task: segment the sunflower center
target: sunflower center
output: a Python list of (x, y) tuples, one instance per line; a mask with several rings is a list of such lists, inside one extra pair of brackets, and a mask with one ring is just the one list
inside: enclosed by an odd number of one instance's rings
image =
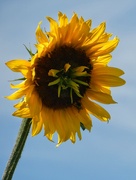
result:
[(44, 57), (40, 58), (37, 62), (35, 69), (35, 79), (34, 79), (37, 92), (42, 100), (42, 103), (49, 108), (56, 109), (60, 109), (69, 107), (73, 105), (77, 107), (78, 109), (81, 108), (81, 100), (89, 86), (89, 85), (91, 78), (90, 73), (91, 75), (92, 65), (90, 64), (90, 60), (86, 55), (86, 54), (83, 50), (79, 49), (77, 49), (65, 45), (54, 49), (53, 51), (49, 53)]

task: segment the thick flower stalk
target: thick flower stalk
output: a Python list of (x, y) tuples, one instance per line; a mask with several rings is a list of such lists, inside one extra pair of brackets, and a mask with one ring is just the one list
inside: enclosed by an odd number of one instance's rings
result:
[(111, 39), (112, 34), (105, 32), (106, 25), (104, 22), (94, 29), (91, 28), (91, 20), (85, 21), (81, 16), (80, 19), (75, 12), (69, 21), (66, 15), (59, 12), (58, 15), (58, 22), (50, 17), (46, 17), (50, 23), (50, 31), (46, 32), (41, 29), (41, 21), (38, 25), (36, 32), (36, 37), (37, 41), (36, 45), (37, 51), (35, 54), (30, 53), (32, 58), (28, 61), (23, 59), (11, 60), (5, 64), (14, 72), (19, 72), (24, 76), (22, 82), (15, 85), (11, 84), (11, 88), (19, 89), (7, 97), (10, 100), (14, 100), (22, 98), (24, 99), (15, 105), (16, 110), (12, 115), (23, 118), (32, 118), (32, 136), (36, 135), (44, 128), (45, 135), (49, 140), (53, 141), (53, 136), (56, 132), (58, 135), (58, 145), (69, 139), (75, 144), (76, 138), (76, 133), (81, 140), (81, 133), (80, 129), (86, 129), (90, 131), (92, 126), (92, 122), (91, 117), (92, 115), (105, 122), (109, 121), (110, 117), (110, 114), (96, 102), (106, 104), (111, 104), (116, 103), (112, 97), (110, 87), (122, 86), (125, 82), (120, 76), (124, 74), (123, 70), (113, 67), (109, 67), (108, 64), (112, 57), (110, 53), (115, 49), (119, 42), (119, 38), (115, 37)]

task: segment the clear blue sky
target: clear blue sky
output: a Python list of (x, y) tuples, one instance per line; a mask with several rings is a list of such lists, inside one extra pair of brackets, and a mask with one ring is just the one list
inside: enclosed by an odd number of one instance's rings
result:
[(119, 45), (113, 54), (111, 65), (123, 69), (126, 74), (122, 77), (128, 81), (126, 85), (118, 88), (112, 89), (114, 99), (118, 102), (118, 104), (106, 106), (112, 117), (109, 123), (103, 123), (93, 117), (93, 127), (91, 133), (84, 131), (82, 135), (82, 141), (77, 140), (75, 145), (68, 141), (64, 143), (58, 148), (55, 147), (55, 143), (51, 143), (43, 136), (43, 132), (32, 138), (30, 133), (20, 161), (14, 175), (13, 180), (46, 180), (44, 179), (53, 180), (59, 179), (60, 180), (74, 180), (76, 179), (81, 180), (85, 179), (86, 180), (136, 180), (136, 118), (135, 114), (136, 108), (136, 44), (136, 0), (59, 0), (0, 0), (0, 80), (1, 84), (0, 93), (0, 176), (1, 176), (12, 149), (21, 123), (21, 119), (10, 116), (14, 110), (13, 105), (15, 102), (9, 101), (3, 98), (5, 95), (9, 95), (13, 91), (10, 89), (8, 81), (20, 77), (19, 74), (13, 73), (3, 64), (10, 59), (18, 59), (16, 58), (28, 59), (29, 56), (24, 47), (23, 44), (28, 46), (31, 45), (32, 49), (35, 42), (35, 30), (39, 21), (43, 20), (42, 27), (46, 27), (47, 31), (49, 28), (49, 24), (45, 17), (46, 16), (51, 16), (57, 20), (57, 14), (59, 10), (71, 17), (73, 12), (75, 12), (87, 19), (93, 19), (93, 28), (103, 21), (107, 21), (107, 31), (112, 33), (120, 38), (120, 42)]

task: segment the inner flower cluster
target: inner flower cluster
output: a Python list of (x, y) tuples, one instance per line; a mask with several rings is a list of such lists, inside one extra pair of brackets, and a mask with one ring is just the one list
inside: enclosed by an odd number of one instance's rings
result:
[(42, 102), (46, 107), (54, 109), (60, 109), (69, 107), (73, 105), (77, 107), (77, 108), (81, 108), (81, 104), (80, 102), (86, 91), (89, 87), (89, 84), (91, 76), (92, 65), (90, 64), (90, 60), (86, 55), (84, 51), (80, 49), (76, 49), (72, 47), (68, 46), (65, 45), (54, 49), (53, 51), (46, 54), (46, 56), (39, 59), (35, 67), (35, 84), (37, 92), (41, 98)]

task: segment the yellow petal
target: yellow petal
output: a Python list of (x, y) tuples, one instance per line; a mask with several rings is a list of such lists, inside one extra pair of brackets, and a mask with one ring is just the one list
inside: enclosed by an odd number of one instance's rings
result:
[(39, 23), (36, 30), (36, 38), (39, 43), (43, 43), (48, 42), (48, 38), (47, 38), (45, 33), (41, 30), (40, 26), (42, 22), (39, 22)]
[[(72, 38), (74, 38), (73, 33), (75, 33), (75, 29), (77, 29), (77, 26), (79, 21), (78, 17), (76, 13), (74, 13), (70, 21), (69, 26), (69, 34), (70, 32), (69, 36)], [(79, 27), (79, 26), (78, 25), (78, 27)]]
[(25, 97), (23, 100), (23, 101), (20, 102), (14, 105), (15, 108), (19, 109), (28, 108), (28, 107), (27, 103), (24, 101)]
[(52, 34), (53, 32), (54, 37), (58, 37), (58, 25), (56, 21), (50, 17), (46, 17), (50, 23), (50, 30)]
[[(76, 141), (76, 134), (72, 132), (70, 136), (70, 139), (72, 143), (75, 143)], [(81, 136), (81, 135), (80, 134), (80, 136)], [(80, 140), (81, 140), (81, 139), (80, 138)]]
[(54, 134), (56, 130), (55, 124), (54, 120), (55, 121), (54, 117), (53, 113), (54, 115), (54, 111), (53, 109), (49, 109), (45, 107), (42, 107), (41, 114), (41, 116), (44, 126), (45, 133), (43, 134), (51, 141), (52, 141), (53, 135)]
[(92, 24), (92, 19), (91, 21), (90, 19), (86, 21), (86, 23), (90, 29)]
[(65, 129), (66, 127), (64, 123), (65, 119), (64, 122), (61, 116), (61, 110), (55, 110), (54, 113), (54, 121), (57, 133), (58, 133), (58, 143), (62, 142), (65, 138), (65, 133), (66, 133)]
[(7, 62), (6, 64), (12, 71), (16, 72), (20, 72), (26, 77), (28, 73), (30, 66), (31, 65), (30, 62), (29, 62), (26, 60), (19, 59), (17, 60), (12, 60)]
[(23, 118), (31, 118), (31, 116), (29, 108), (22, 108), (24, 109), (20, 109), (14, 112), (13, 115), (14, 116), (20, 117)]
[(96, 62), (97, 63), (96, 66), (98, 64), (107, 65), (110, 61), (112, 57), (110, 54), (107, 54), (102, 56), (97, 56), (99, 57), (95, 60), (91, 62), (95, 62), (94, 63), (94, 66)]
[(94, 91), (90, 89), (91, 90), (88, 90), (86, 94), (87, 94), (87, 96), (93, 100), (95, 100), (102, 103), (107, 104), (111, 104), (116, 103), (112, 98), (112, 96), (108, 94), (102, 92)]
[[(48, 43), (45, 43), (41, 44), (37, 44), (35, 45), (37, 49), (38, 53), (35, 55), (37, 55), (36, 59), (37, 61), (37, 58), (43, 57), (44, 56), (46, 51), (47, 51), (47, 47)], [(32, 61), (32, 65), (33, 63), (35, 61)], [(35, 60), (35, 59), (34, 58), (34, 60)]]
[(85, 42), (91, 45), (99, 39), (100, 37), (104, 32), (106, 27), (106, 23), (104, 22), (102, 23), (97, 27), (91, 31), (90, 36), (89, 36), (87, 41)]
[(85, 109), (81, 109), (79, 112), (76, 108), (72, 108), (73, 112), (75, 115), (75, 119), (76, 119), (80, 122), (84, 124), (85, 128), (89, 130), (90, 132), (92, 125), (92, 123), (91, 118), (88, 113), (87, 113)]
[(97, 75), (92, 77), (92, 81), (93, 81), (98, 84), (103, 86), (112, 87), (121, 86), (125, 84), (125, 80), (122, 79), (122, 78), (112, 75)]
[(73, 131), (73, 124), (71, 124), (72, 119), (71, 121), (68, 111), (67, 113), (67, 108), (65, 111), (65, 109), (60, 112), (61, 117), (61, 121), (63, 124), (63, 125), (65, 132), (65, 136), (63, 138), (63, 142), (69, 139), (70, 137), (71, 131), (71, 127)]
[(23, 88), (25, 84), (25, 81), (24, 81), (20, 83), (15, 85), (14, 84), (10, 84), (11, 88)]
[(41, 117), (43, 122), (45, 133), (45, 135), (49, 133), (50, 132), (49, 125), (50, 121), (48, 122), (49, 117), (48, 119), (49, 114), (47, 113), (49, 113), (44, 106), (41, 111)]
[(95, 91), (99, 92), (97, 91), (105, 93), (110, 95), (111, 93), (110, 87), (105, 86), (101, 86), (103, 85), (96, 83), (98, 82), (93, 81), (90, 85), (90, 89), (94, 90), (92, 91)]
[(10, 84), (11, 88), (14, 88), (12, 89), (17, 88), (24, 88), (31, 85), (32, 83), (33, 82), (29, 79), (27, 79), (22, 82), (18, 84), (13, 85), (15, 84)]
[(118, 68), (105, 66), (104, 67), (100, 66), (99, 66), (96, 64), (94, 64), (93, 70), (92, 74), (95, 74), (96, 76), (96, 74), (101, 76), (102, 75), (107, 75), (120, 76), (124, 74), (123, 70), (122, 70)]
[(68, 116), (70, 120), (69, 120), (71, 127), (72, 133), (73, 133), (77, 132), (79, 139), (83, 138), (81, 137), (80, 126), (80, 122), (76, 117), (76, 116), (73, 111), (72, 108), (67, 108)]
[(18, 99), (25, 95), (27, 93), (28, 87), (27, 87), (20, 89), (16, 91), (12, 94), (8, 96), (6, 96), (7, 99), (12, 100)]
[(90, 29), (86, 23), (87, 22), (84, 22), (81, 24), (80, 31), (82, 34), (81, 38), (83, 35), (84, 37), (84, 39), (88, 36)]
[(103, 108), (99, 105), (95, 103), (84, 97), (82, 101), (83, 101), (83, 104), (86, 109), (92, 114), (102, 121), (108, 121), (110, 118), (110, 114)]
[(74, 40), (75, 39), (74, 35), (75, 31), (78, 32), (76, 31), (77, 27), (77, 23), (75, 22), (78, 22), (78, 18), (76, 14), (74, 13), (73, 17), (71, 18), (70, 23), (69, 22), (66, 26), (66, 23), (67, 19), (65, 22), (65, 26), (62, 27), (58, 29), (59, 33), (61, 38), (58, 40), (62, 43), (60, 44), (71, 44)]
[(40, 111), (41, 111), (42, 105), (41, 99), (38, 94), (34, 89), (33, 92), (32, 91), (31, 96), (27, 102), (28, 102), (28, 105), (30, 109), (30, 111), (33, 117), (34, 116), (39, 115)]
[(60, 11), (58, 14), (58, 15), (60, 26), (61, 27), (66, 26), (68, 23), (68, 19), (66, 15), (61, 13)]
[(91, 53), (92, 51), (92, 56), (96, 56), (94, 57), (98, 56), (105, 55), (112, 52), (116, 47), (118, 44), (119, 43), (119, 39), (116, 37), (112, 40), (107, 41), (109, 42), (97, 44), (93, 46), (90, 50)]
[(28, 102), (31, 97), (31, 95), (35, 87), (35, 85), (33, 85), (29, 86), (29, 87), (26, 94), (25, 99), (26, 102), (28, 103)]
[(46, 135), (45, 135), (48, 139), (49, 140), (53, 142), (53, 139), (52, 141), (54, 133), (46, 133)]
[[(65, 110), (60, 110), (59, 115), (60, 115), (58, 121), (60, 120), (62, 122), (60, 122), (63, 128), (62, 127), (62, 132), (60, 133), (59, 134), (58, 142), (57, 147), (63, 142), (69, 140), (67, 139), (72, 139), (70, 140), (74, 143), (76, 139), (75, 138), (75, 133), (77, 132), (80, 139), (81, 137), (81, 135), (79, 131), (80, 131), (79, 128), (79, 121), (78, 123), (77, 119), (73, 118), (75, 119), (72, 118), (71, 113), (73, 114), (70, 110), (64, 109)], [(57, 128), (57, 125), (56, 126)]]
[(43, 125), (42, 118), (41, 120), (40, 116), (35, 116), (34, 118), (33, 116), (32, 123), (32, 136), (34, 136), (38, 134), (39, 134), (42, 129)]
[(70, 21), (70, 25), (73, 26), (75, 26), (79, 21), (78, 17), (76, 13), (74, 13)]
[(107, 42), (112, 35), (113, 34), (109, 33), (104, 32), (100, 37), (97, 42), (98, 43), (102, 43)]

